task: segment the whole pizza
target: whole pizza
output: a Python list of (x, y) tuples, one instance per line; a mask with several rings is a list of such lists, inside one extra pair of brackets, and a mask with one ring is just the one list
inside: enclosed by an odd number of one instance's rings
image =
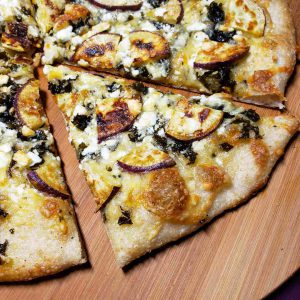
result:
[[(0, 49), (0, 281), (28, 280), (54, 273), (88, 261), (78, 228), (70, 194), (62, 171), (61, 164), (44, 110), (35, 69), (41, 65), (51, 93), (62, 113), (69, 133), (69, 140), (75, 148), (80, 167), (95, 198), (96, 212), (100, 211), (119, 265), (123, 267), (150, 251), (193, 232), (225, 211), (235, 207), (249, 199), (266, 184), (274, 166), (284, 152), (286, 146), (299, 127), (299, 121), (286, 111), (276, 116), (261, 116), (253, 108), (247, 109), (234, 102), (238, 101), (285, 110), (285, 89), (289, 78), (293, 72), (296, 60), (295, 34), (288, 6), (283, 0), (40, 0), (0, 1), (1, 44)], [(165, 92), (147, 83), (193, 91), (196, 95), (188, 98), (178, 92)]]

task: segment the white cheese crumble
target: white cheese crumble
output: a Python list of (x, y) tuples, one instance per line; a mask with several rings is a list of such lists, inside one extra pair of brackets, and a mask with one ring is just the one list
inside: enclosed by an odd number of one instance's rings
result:
[(71, 39), (73, 34), (72, 31), (73, 30), (72, 26), (69, 26), (59, 31), (55, 34), (55, 37), (59, 40), (63, 42), (66, 42), (70, 40)]
[(10, 144), (6, 143), (1, 145), (0, 146), (0, 151), (6, 153), (10, 152), (12, 148)]
[(138, 121), (135, 124), (135, 126), (139, 129), (151, 127), (155, 125), (157, 120), (157, 117), (155, 112), (143, 112), (140, 117)]
[(107, 147), (103, 147), (101, 150), (101, 155), (103, 159), (108, 160), (110, 156), (110, 152), (108, 148)]
[(0, 86), (7, 84), (9, 79), (9, 76), (5, 75), (0, 75)]
[(195, 23), (188, 26), (187, 27), (186, 29), (191, 32), (194, 31), (200, 31), (206, 28), (206, 25), (203, 23), (197, 22), (199, 23)]
[(37, 27), (33, 26), (30, 25), (28, 28), (28, 34), (33, 37), (39, 37), (39, 31)]
[(27, 156), (31, 159), (32, 163), (29, 165), (32, 166), (41, 162), (42, 162), (42, 160), (38, 154), (39, 153), (35, 150), (33, 151), (31, 153), (31, 151), (27, 153)]
[(83, 106), (80, 104), (79, 104), (75, 107), (73, 115), (75, 116), (78, 115), (85, 115), (87, 113), (87, 109)]

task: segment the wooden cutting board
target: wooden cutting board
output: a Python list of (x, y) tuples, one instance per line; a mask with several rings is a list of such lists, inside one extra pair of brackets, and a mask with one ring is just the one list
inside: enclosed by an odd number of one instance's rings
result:
[[(247, 204), (219, 218), (204, 230), (147, 257), (125, 272), (117, 266), (99, 214), (94, 214), (95, 204), (83, 176), (79, 171), (75, 153), (69, 144), (62, 117), (49, 94), (45, 94), (47, 111), (64, 165), (65, 173), (76, 204), (76, 210), (80, 225), (89, 254), (90, 264), (64, 272), (55, 276), (25, 284), (0, 285), (0, 299), (109, 299), (256, 299), (265, 296), (292, 275), (300, 266), (300, 139), (295, 137), (290, 144), (284, 159), (279, 162), (266, 189)], [(300, 67), (298, 66), (288, 88), (288, 110), (300, 119)], [(300, 1), (290, 0), (297, 25), (300, 33)], [(275, 110), (257, 109), (260, 113), (279, 114)], [(46, 90), (46, 82), (42, 77), (42, 88)]]

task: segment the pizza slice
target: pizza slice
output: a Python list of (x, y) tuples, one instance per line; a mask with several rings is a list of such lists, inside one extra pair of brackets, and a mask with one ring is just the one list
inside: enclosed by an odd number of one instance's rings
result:
[(122, 267), (148, 252), (194, 231), (226, 210), (233, 208), (247, 200), (265, 185), (276, 162), (283, 154), (286, 145), (298, 128), (299, 124), (295, 118), (289, 115), (281, 115), (274, 117), (262, 117), (253, 110), (235, 106), (230, 95), (221, 93), (208, 96), (197, 96), (187, 99), (181, 95), (162, 92), (138, 82), (131, 83), (123, 79), (75, 71), (65, 66), (52, 67), (44, 66), (44, 72), (48, 81), (48, 86), (64, 116), (69, 133), (70, 140), (76, 150), (80, 166), (93, 193), (97, 204), (97, 210), (102, 210), (103, 220), (105, 225), (119, 264)]
[[(285, 1), (281, 0), (259, 1), (249, 0), (245, 1), (231, 0), (222, 1), (176, 0), (161, 1), (115, 0), (104, 1), (76, 0), (58, 9), (51, 28), (46, 35), (42, 63), (49, 64), (61, 61), (65, 61), (98, 71), (104, 71), (124, 76), (209, 94), (220, 92), (232, 93), (242, 101), (270, 107), (284, 108), (284, 93), (287, 82), (294, 69), (296, 48), (295, 43), (295, 34), (289, 10)], [(44, 6), (38, 5), (43, 1), (37, 1), (37, 6), (42, 10)]]
[(84, 263), (86, 259), (85, 251), (83, 246), (69, 192), (62, 172), (60, 159), (57, 153), (46, 115), (43, 109), (39, 94), (39, 81), (34, 78), (32, 66), (19, 59), (0, 61), (0, 281), (22, 281), (56, 273), (72, 266)]

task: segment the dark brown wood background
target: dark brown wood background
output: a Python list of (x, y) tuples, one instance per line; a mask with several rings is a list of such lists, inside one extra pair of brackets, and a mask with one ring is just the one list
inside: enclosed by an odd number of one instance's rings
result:
[[(76, 203), (76, 211), (89, 254), (90, 264), (82, 267), (73, 269), (55, 276), (25, 284), (0, 285), (0, 299), (20, 299), (24, 300), (41, 299), (181, 299), (254, 299), (263, 297), (276, 288), (294, 273), (300, 266), (300, 141), (297, 136), (293, 139), (283, 160), (279, 162), (266, 189), (247, 204), (221, 217), (204, 230), (178, 243), (172, 245), (142, 260), (124, 273), (117, 265), (99, 214), (94, 213), (95, 206), (93, 198), (79, 169), (74, 150), (69, 144), (62, 117), (49, 94), (46, 98), (47, 111), (63, 162), (67, 180)], [(288, 110), (300, 119), (300, 67), (298, 66), (288, 88)], [(300, 36), (300, 0), (290, 0), (295, 22)], [(279, 114), (275, 110), (257, 109), (260, 113)], [(47, 83), (42, 80), (44, 90)]]

